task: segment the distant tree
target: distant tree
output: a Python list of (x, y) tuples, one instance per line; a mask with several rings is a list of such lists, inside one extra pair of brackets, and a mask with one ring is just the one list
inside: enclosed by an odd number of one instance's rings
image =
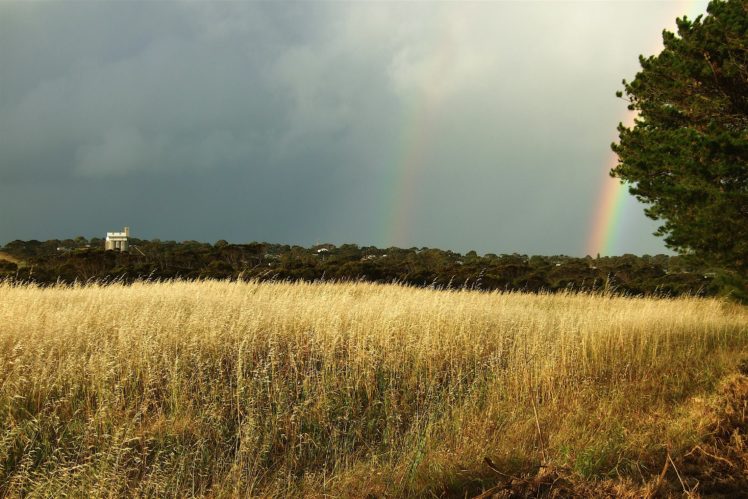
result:
[(744, 0), (713, 1), (709, 4), (706, 16), (692, 21), (685, 17), (677, 20), (677, 34), (663, 31), (664, 48), (658, 56), (640, 57), (641, 70), (631, 82), (623, 81), (624, 91), (616, 93), (620, 97), (627, 96), (630, 110), (639, 112), (633, 127), (618, 126), (619, 142), (612, 145), (620, 160), (610, 174), (629, 183), (629, 191), (648, 205), (644, 212), (651, 218), (663, 222), (655, 234), (663, 237), (667, 246), (684, 254), (692, 254), (710, 263), (748, 275), (748, 2)]

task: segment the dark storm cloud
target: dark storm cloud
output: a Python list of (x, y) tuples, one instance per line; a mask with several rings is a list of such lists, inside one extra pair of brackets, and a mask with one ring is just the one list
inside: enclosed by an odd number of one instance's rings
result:
[[(283, 131), (288, 112), (284, 98), (273, 89), (275, 83), (268, 77), (279, 49), (278, 42), (266, 35), (268, 27), (284, 24), (271, 21), (261, 7), (239, 8), (239, 14), (249, 22), (233, 27), (229, 13), (216, 13), (206, 6), (159, 3), (154, 5), (74, 3), (67, 5), (13, 5), (20, 13), (5, 18), (17, 31), (13, 40), (3, 40), (4, 53), (21, 59), (15, 64), (30, 74), (27, 81), (12, 82), (4, 93), (1, 147), (5, 157), (2, 172), (5, 178), (37, 177), (39, 173), (61, 176), (118, 176), (152, 170), (179, 170), (183, 173), (234, 164), (250, 157)], [(47, 75), (32, 75), (36, 67), (50, 67)], [(21, 44), (21, 57), (12, 47)], [(44, 38), (41, 42), (34, 39), (38, 33)], [(31, 38), (31, 48), (22, 44)]]
[[(641, 3), (445, 3), (347, 3), (4, 2), (0, 6), (0, 240), (96, 235), (128, 223), (140, 238), (262, 240), (308, 244), (318, 241), (437, 246), (462, 250), (581, 254), (617, 120), (623, 119), (623, 104), (612, 96), (622, 77), (634, 76), (637, 54), (653, 52), (662, 26), (672, 24), (673, 5)], [(419, 127), (428, 127), (428, 140), (410, 197), (410, 228), (405, 240), (391, 241), (387, 225), (402, 159)], [(639, 214), (624, 251), (661, 251), (661, 245), (648, 234), (653, 227)]]

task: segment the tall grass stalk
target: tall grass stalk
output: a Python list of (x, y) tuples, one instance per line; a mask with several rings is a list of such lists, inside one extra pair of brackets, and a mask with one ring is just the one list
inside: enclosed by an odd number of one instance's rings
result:
[(603, 294), (540, 295), (433, 290), (361, 283), (279, 283), (167, 282), (41, 288), (0, 283), (0, 495), (171, 495), (254, 496), (391, 494), (405, 496), (483, 487), (493, 476), (481, 464), (487, 456), (510, 472), (540, 461), (541, 448), (553, 462), (573, 468), (581, 476), (603, 476), (647, 466), (647, 452), (686, 446), (698, 438), (699, 422), (687, 412), (736, 363), (748, 343), (747, 310), (718, 300), (626, 298)]

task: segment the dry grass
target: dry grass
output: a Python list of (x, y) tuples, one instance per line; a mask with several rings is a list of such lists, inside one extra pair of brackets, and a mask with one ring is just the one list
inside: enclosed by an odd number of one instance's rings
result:
[[(0, 496), (112, 495), (306, 496), (399, 496), (480, 493), (512, 474), (533, 472), (544, 460), (575, 478), (600, 480), (621, 475), (626, 483), (644, 483), (660, 473), (667, 452), (678, 457), (701, 442), (711, 422), (705, 409), (720, 379), (733, 370), (748, 345), (748, 311), (728, 303), (701, 299), (645, 299), (592, 295), (534, 295), (439, 291), (367, 284), (325, 284), (179, 282), (47, 289), (0, 284)], [(485, 465), (487, 457), (500, 474)]]

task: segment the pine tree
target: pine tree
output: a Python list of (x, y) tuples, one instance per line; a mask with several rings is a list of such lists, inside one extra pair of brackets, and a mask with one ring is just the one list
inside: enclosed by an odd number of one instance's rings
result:
[(655, 234), (663, 237), (667, 246), (682, 253), (695, 255), (712, 264), (748, 275), (748, 0), (713, 0), (708, 7), (707, 15), (692, 21), (684, 17), (677, 20), (677, 34), (663, 30), (664, 49), (656, 56), (640, 57), (641, 70), (631, 82), (623, 81), (624, 91), (616, 93), (629, 101), (629, 109), (639, 113), (632, 127), (618, 126), (619, 142), (611, 145), (620, 161), (610, 174), (627, 182), (631, 193), (647, 205), (645, 212), (649, 217), (663, 222)]

